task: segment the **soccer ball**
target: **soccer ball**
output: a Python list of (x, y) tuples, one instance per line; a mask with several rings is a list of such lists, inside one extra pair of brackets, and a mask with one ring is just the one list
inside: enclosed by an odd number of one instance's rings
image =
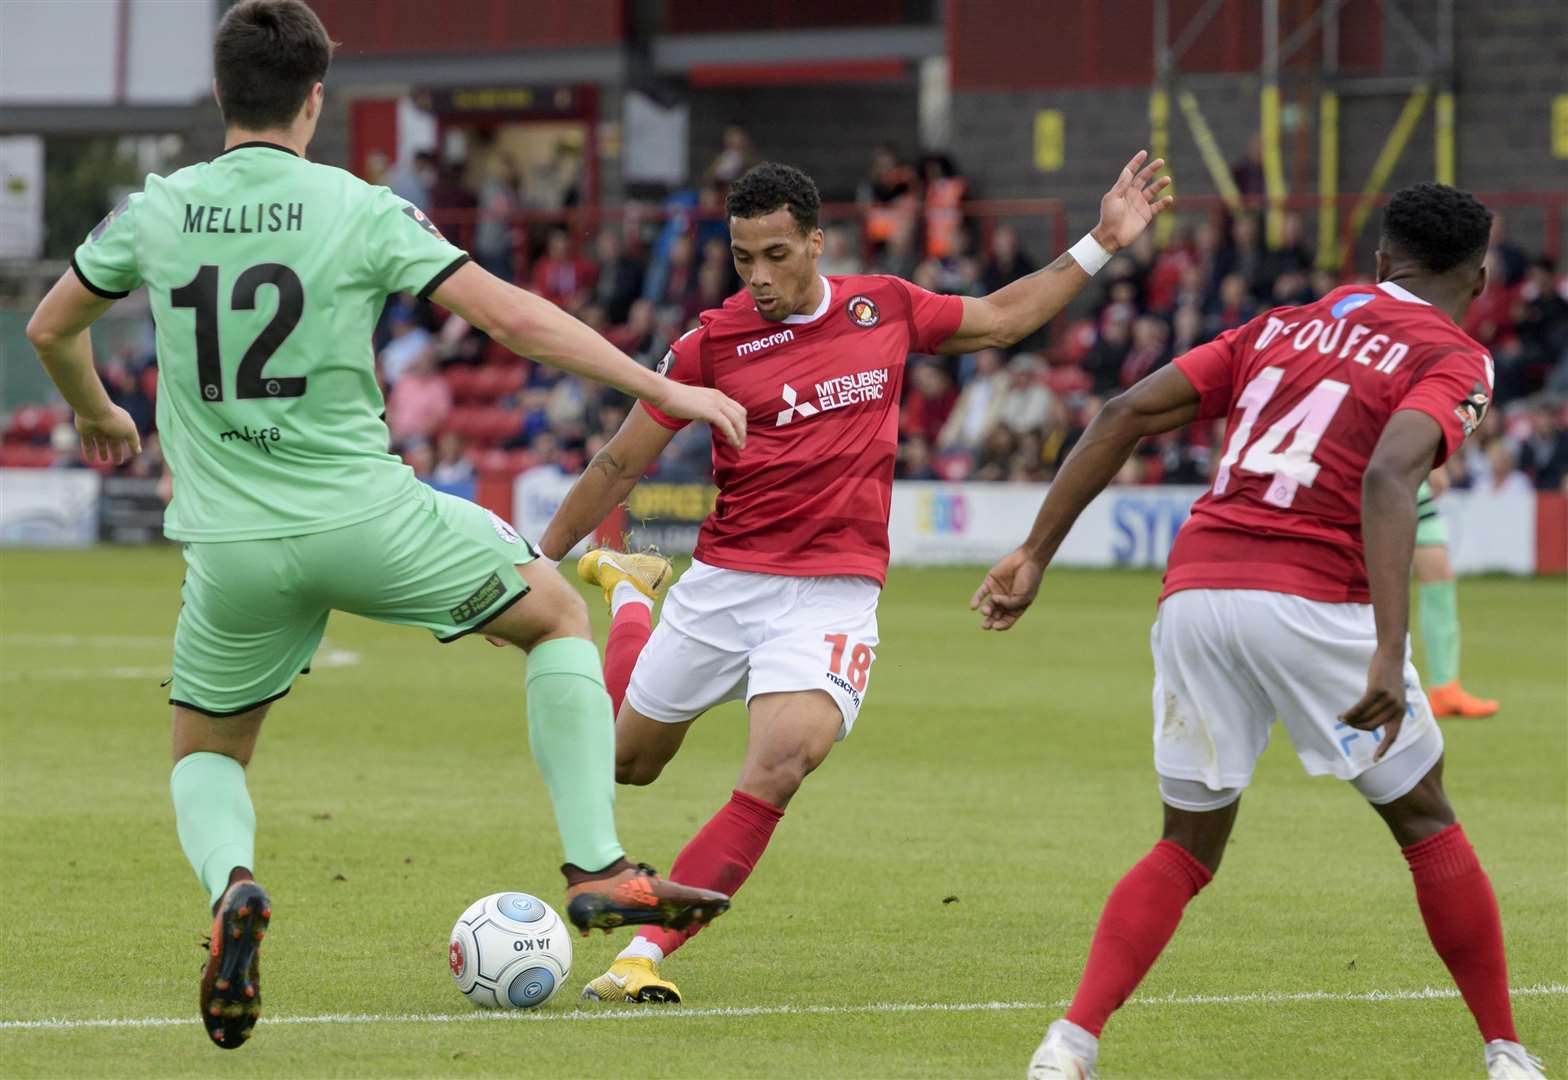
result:
[(454, 925), (449, 946), (449, 965), (459, 990), (479, 1007), (535, 1009), (550, 1001), (566, 981), (572, 964), (572, 945), (567, 928), (555, 910), (534, 896), (517, 892), (503, 892), (484, 897), (468, 907)]

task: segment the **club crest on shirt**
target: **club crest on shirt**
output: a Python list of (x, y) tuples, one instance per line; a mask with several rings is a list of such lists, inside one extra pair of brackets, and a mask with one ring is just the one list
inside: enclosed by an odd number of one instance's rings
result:
[(90, 232), (89, 237), (90, 242), (96, 242), (110, 226), (114, 220), (128, 208), (129, 195), (125, 195), (116, 205)]
[(403, 206), (403, 213), (411, 218), (433, 236), (439, 240), (445, 241), (445, 237), (430, 219), (419, 209), (410, 204)]
[(667, 350), (662, 358), (655, 367), (656, 374), (662, 376), (666, 376), (673, 361), (673, 350)]
[(1490, 400), (1488, 389), (1482, 382), (1478, 381), (1474, 385), (1469, 395), (1453, 411), (1462, 424), (1465, 436), (1470, 436), (1484, 419)]
[(849, 300), (846, 309), (849, 318), (856, 325), (862, 328), (872, 328), (880, 322), (880, 310), (874, 301), (865, 295), (856, 295)]

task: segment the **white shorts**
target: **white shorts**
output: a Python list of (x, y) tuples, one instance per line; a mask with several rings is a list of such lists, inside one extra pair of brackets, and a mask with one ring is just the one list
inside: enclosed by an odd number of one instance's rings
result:
[[(1151, 636), (1156, 675), (1153, 694), (1155, 763), (1167, 802), (1182, 809), (1209, 810), (1234, 801), (1249, 782), (1276, 718), (1281, 720), (1308, 774), (1330, 774), (1352, 782), (1372, 803), (1387, 803), (1407, 793), (1443, 755), (1443, 739), (1406, 648), (1405, 676), (1408, 714), (1392, 750), (1377, 764), (1372, 759), (1384, 732), (1364, 732), (1340, 723), (1337, 717), (1362, 698), (1377, 637), (1371, 605), (1319, 602), (1293, 595), (1257, 590), (1194, 589), (1177, 592), (1162, 602)], [(1216, 797), (1205, 800), (1193, 782), (1198, 782)]]
[(879, 639), (876, 612), (880, 586), (864, 576), (796, 577), (735, 571), (697, 562), (671, 587), (656, 627), (635, 666), (625, 698), (640, 714), (665, 723), (685, 722), (724, 701), (746, 700), (765, 693), (824, 690), (838, 703), (843, 719), (838, 738), (843, 739), (852, 728), (866, 693)]

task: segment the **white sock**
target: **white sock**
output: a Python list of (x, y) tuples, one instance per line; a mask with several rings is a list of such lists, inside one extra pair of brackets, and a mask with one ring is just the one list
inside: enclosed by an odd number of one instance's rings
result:
[(631, 943), (618, 954), (617, 959), (640, 957), (649, 959), (656, 964), (662, 961), (665, 955), (661, 947), (649, 940), (640, 936), (632, 937)]
[(653, 605), (652, 601), (629, 582), (624, 580), (617, 583), (612, 591), (611, 606), (612, 619), (626, 603), (638, 603), (647, 607), (651, 612)]

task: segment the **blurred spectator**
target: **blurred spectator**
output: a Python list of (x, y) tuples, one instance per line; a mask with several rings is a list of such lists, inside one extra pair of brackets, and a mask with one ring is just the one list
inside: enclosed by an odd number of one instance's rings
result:
[(474, 499), (477, 475), (473, 464), (466, 456), (462, 438), (449, 430), (441, 435), (436, 445), (435, 460), (428, 483), (440, 490), (470, 500)]
[(406, 370), (422, 357), (433, 354), (431, 336), (416, 320), (412, 312), (405, 308), (398, 308), (393, 313), (390, 325), (390, 338), (379, 354), (379, 359), (383, 381), (390, 387), (394, 386)]
[(1233, 275), (1239, 275), (1248, 291), (1262, 291), (1264, 286), (1265, 254), (1261, 239), (1258, 219), (1249, 213), (1237, 216), (1231, 223), (1230, 242), (1216, 253), (1213, 264), (1213, 275), (1223, 289), (1224, 280)]
[(688, 297), (683, 310), (683, 314), (687, 320), (695, 319), (703, 311), (721, 307), (729, 294), (726, 268), (705, 263), (699, 270), (697, 276), (698, 286), (696, 291)]
[(555, 227), (549, 234), (546, 252), (535, 264), (532, 276), (532, 290), (557, 305), (573, 311), (584, 302), (595, 284), (598, 268), (592, 261), (573, 253), (570, 232), (564, 227)]
[(1251, 297), (1246, 277), (1237, 271), (1222, 279), (1216, 300), (1209, 312), (1206, 324), (1206, 331), (1212, 338), (1225, 330), (1240, 326), (1251, 320), (1258, 312), (1258, 307)]
[(554, 211), (579, 205), (580, 195), (581, 150), (565, 138), (558, 140), (549, 158), (536, 163), (525, 170), (522, 200), (529, 209)]
[(1170, 350), (1172, 357), (1180, 356), (1208, 340), (1203, 333), (1203, 319), (1201, 311), (1196, 303), (1188, 303), (1176, 308), (1172, 318), (1172, 337)]
[(621, 232), (618, 228), (606, 226), (597, 236), (595, 248), (598, 265), (598, 271), (593, 291), (593, 299), (603, 306), (611, 324), (626, 323), (633, 302), (642, 295), (644, 272), (642, 262), (629, 256), (625, 250)]
[(1518, 285), (1526, 277), (1529, 261), (1523, 250), (1507, 238), (1507, 228), (1504, 214), (1500, 211), (1494, 211), (1490, 235), (1489, 255), (1495, 259), (1495, 271), (1501, 279), (1499, 283), (1511, 287)]
[(386, 402), (386, 420), (394, 445), (432, 438), (446, 421), (451, 412), (453, 403), (451, 391), (446, 379), (437, 371), (432, 351), (426, 349), (406, 368), (391, 389)]
[(936, 480), (940, 478), (932, 463), (929, 444), (925, 438), (917, 436), (907, 440), (899, 446), (895, 468), (895, 478), (903, 480)]
[(1519, 469), (1515, 453), (1507, 439), (1499, 438), (1492, 441), (1485, 451), (1485, 466), (1472, 477), (1471, 491), (1481, 495), (1514, 494), (1530, 494), (1533, 490), (1529, 477)]
[(512, 219), (519, 206), (517, 190), (518, 178), (514, 166), (504, 154), (497, 152), (491, 155), (486, 164), (486, 179), (478, 194), (479, 215), (474, 238), (474, 255), (481, 266), (504, 281), (512, 281), (514, 243)]
[(857, 275), (864, 272), (864, 264), (853, 245), (851, 235), (847, 228), (841, 225), (829, 225), (824, 230), (824, 250), (818, 261), (818, 270), (825, 276)]
[(916, 268), (918, 264), (915, 254), (912, 229), (903, 229), (890, 236), (887, 241), (876, 254), (871, 272), (891, 275), (914, 281)]
[(909, 371), (910, 392), (906, 396), (902, 406), (899, 427), (901, 435), (906, 438), (918, 438), (928, 445), (937, 441), (958, 399), (958, 392), (944, 369), (934, 362), (921, 362), (913, 365)]
[(702, 242), (700, 268), (713, 267), (717, 272), (721, 281), (721, 293), (726, 297), (740, 288), (740, 280), (734, 269), (733, 259), (726, 232), (725, 236), (710, 237)]
[(1548, 370), (1554, 366), (1568, 362), (1568, 303), (1558, 286), (1555, 264), (1550, 258), (1540, 257), (1532, 262), (1528, 278), (1519, 292), (1516, 323), (1519, 351), (1518, 366), (1524, 369)]
[(1148, 275), (1146, 287), (1146, 301), (1151, 310), (1161, 313), (1171, 311), (1176, 305), (1178, 293), (1182, 288), (1184, 275), (1197, 266), (1190, 236), (1186, 230), (1178, 228), (1173, 232), (1170, 244), (1156, 254)]
[(662, 263), (655, 263), (646, 278), (644, 295), (659, 307), (685, 308), (687, 301), (697, 290), (696, 268), (693, 261), (694, 253), (693, 239), (688, 235), (682, 235), (675, 238), (671, 244), (666, 258)]
[(1163, 319), (1153, 315), (1142, 315), (1135, 320), (1132, 327), (1131, 346), (1123, 361), (1120, 372), (1120, 387), (1128, 388), (1145, 376), (1167, 362), (1171, 358), (1167, 350), (1170, 329)]
[(49, 468), (84, 468), (88, 467), (83, 455), (81, 440), (72, 422), (60, 422), (51, 430), (49, 445), (53, 455)]
[(1506, 280), (1506, 275), (1502, 268), (1503, 258), (1495, 246), (1486, 256), (1487, 283), (1482, 293), (1470, 305), (1463, 324), (1465, 332), (1493, 353), (1501, 352), (1514, 343), (1515, 335), (1513, 322), (1515, 293)]
[(134, 376), (123, 359), (115, 359), (100, 368), (100, 374), (110, 400), (128, 412), (135, 424), (138, 432), (144, 435), (153, 430), (155, 423), (155, 404), (153, 398), (144, 391), (141, 379)]
[(896, 150), (889, 144), (881, 144), (874, 150), (868, 174), (861, 184), (858, 199), (864, 209), (865, 235), (874, 246), (886, 245), (896, 234), (911, 239), (917, 198), (917, 178), (913, 170), (900, 162)]
[(401, 452), (404, 462), (410, 466), (419, 480), (426, 482), (430, 482), (435, 464), (434, 454), (429, 443), (421, 441), (409, 444)]
[(1231, 176), (1240, 194), (1244, 196), (1254, 196), (1263, 194), (1265, 190), (1261, 133), (1253, 133), (1248, 139), (1244, 156), (1232, 164), (1230, 168)]
[(632, 356), (640, 356), (649, 351), (653, 343), (655, 310), (652, 302), (646, 299), (639, 299), (631, 304), (626, 322), (612, 328), (606, 335), (613, 345)]
[[(1293, 281), (1291, 295), (1299, 295), (1306, 286), (1306, 275), (1312, 270), (1314, 254), (1306, 247), (1303, 237), (1303, 223), (1299, 213), (1288, 212), (1283, 215), (1280, 248), (1263, 253), (1257, 277), (1253, 284), (1254, 293), (1263, 297), (1278, 296), (1276, 285), (1283, 276), (1292, 275), (1299, 280), (1299, 285)], [(1282, 303), (1299, 303), (1298, 298), (1278, 301)]]
[(707, 170), (708, 179), (727, 185), (732, 183), (756, 162), (756, 154), (749, 134), (743, 126), (737, 123), (730, 123), (724, 128), (722, 148)]
[(1009, 377), (1004, 370), (1005, 356), (999, 349), (987, 349), (977, 355), (973, 374), (960, 391), (936, 440), (937, 447), (944, 451), (956, 450), (975, 451), (981, 446), (988, 432), (998, 421)]
[(427, 149), (416, 152), (411, 160), (406, 160), (398, 165), (386, 179), (386, 184), (394, 194), (417, 207), (428, 212), (432, 206), (432, 194), (438, 179), (438, 162), (435, 154)]
[(960, 242), (963, 226), (961, 207), (967, 188), (967, 181), (959, 172), (951, 157), (944, 153), (930, 153), (922, 159), (920, 169), (924, 187), (926, 254), (931, 257), (943, 258), (960, 253)]
[(1093, 392), (1097, 394), (1111, 393), (1120, 386), (1122, 366), (1131, 348), (1130, 333), (1130, 318), (1118, 317), (1107, 322), (1100, 330), (1097, 340), (1085, 358), (1084, 366), (1091, 378)]
[(1026, 432), (1038, 432), (1043, 429), (1049, 416), (1052, 394), (1041, 380), (1045, 369), (1041, 359), (1037, 354), (1021, 353), (1013, 358), (1008, 367), (1009, 382), (998, 419), (1000, 424), (1019, 436)]
[(998, 225), (992, 232), (989, 248), (980, 276), (981, 287), (985, 293), (993, 292), (1031, 273), (1036, 269), (1029, 257), (1021, 248), (1016, 230), (1009, 225)]
[(1542, 402), (1532, 410), (1530, 435), (1519, 446), (1518, 467), (1531, 477), (1535, 488), (1542, 491), (1563, 490), (1568, 479), (1568, 432), (1560, 422), (1561, 410), (1554, 405)]

